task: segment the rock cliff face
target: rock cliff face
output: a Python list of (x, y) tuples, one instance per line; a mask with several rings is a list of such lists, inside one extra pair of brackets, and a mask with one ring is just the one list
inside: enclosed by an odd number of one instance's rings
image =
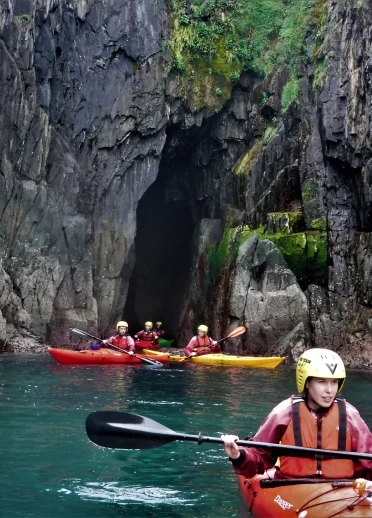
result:
[(199, 322), (209, 323), (212, 336), (225, 336), (236, 324), (247, 324), (248, 334), (225, 347), (234, 352), (296, 354), (309, 344), (338, 348), (356, 340), (362, 349), (368, 346), (372, 326), (371, 151), (371, 31), (372, 11), (367, 0), (326, 1), (328, 15), (326, 35), (318, 56), (324, 66), (322, 75), (313, 63), (302, 64), (298, 71), (299, 95), (286, 111), (281, 110), (281, 94), (289, 79), (287, 69), (279, 69), (263, 79), (249, 72), (243, 73), (220, 111), (192, 110), (186, 97), (179, 97), (176, 74), (163, 71), (171, 56), (163, 44), (171, 35), (169, 8), (164, 0), (62, 1), (2, 0), (0, 6), (0, 139), (0, 342), (9, 349), (42, 348), (41, 343), (70, 344), (69, 326), (81, 327), (94, 333), (108, 333), (117, 319), (128, 318), (132, 331), (137, 331), (145, 319), (161, 320), (183, 347)]

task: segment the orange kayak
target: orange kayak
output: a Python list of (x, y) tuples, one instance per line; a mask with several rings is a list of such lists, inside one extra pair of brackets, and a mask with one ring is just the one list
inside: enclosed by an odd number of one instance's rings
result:
[(352, 486), (355, 480), (343, 481), (313, 481), (317, 483), (306, 483), (306, 479), (292, 480), (273, 480), (275, 470), (269, 470), (266, 474), (247, 479), (242, 476), (238, 476), (240, 493), (246, 506), (255, 518), (330, 518), (357, 517), (372, 518), (372, 498), (364, 496), (360, 497)]
[[(71, 365), (87, 365), (130, 364), (144, 364), (140, 359), (118, 351), (104, 348), (93, 351), (94, 350), (87, 350), (77, 351), (66, 349), (49, 347), (48, 351), (51, 356), (60, 363)], [(170, 359), (168, 354), (159, 354), (153, 355), (149, 354), (143, 355), (140, 354), (137, 356), (152, 359), (162, 362), (160, 363), (169, 363)]]

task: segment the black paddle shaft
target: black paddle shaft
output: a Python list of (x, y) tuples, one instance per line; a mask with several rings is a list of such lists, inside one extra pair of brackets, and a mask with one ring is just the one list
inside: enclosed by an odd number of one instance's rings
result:
[[(91, 413), (86, 420), (86, 429), (89, 439), (94, 443), (100, 446), (117, 449), (148, 449), (160, 446), (178, 440), (196, 442), (200, 444), (204, 442), (223, 444), (223, 439), (216, 437), (204, 436), (200, 433), (195, 435), (176, 432), (149, 418), (134, 414), (112, 411), (100, 411)], [(277, 456), (281, 455), (319, 460), (335, 459), (335, 458), (356, 460), (357, 459), (365, 459), (372, 460), (372, 454), (318, 449), (242, 440), (237, 440), (237, 445), (241, 446), (268, 449)]]

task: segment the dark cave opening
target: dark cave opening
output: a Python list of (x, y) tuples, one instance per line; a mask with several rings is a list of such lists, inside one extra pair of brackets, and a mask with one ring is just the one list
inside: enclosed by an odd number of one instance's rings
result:
[(158, 178), (150, 187), (139, 202), (137, 210), (137, 230), (135, 240), (135, 247), (136, 263), (131, 276), (126, 304), (123, 317), (129, 322), (131, 336), (144, 327), (144, 322), (149, 320), (155, 322), (161, 320), (167, 337), (174, 337), (177, 333), (177, 329), (182, 309), (182, 304), (185, 298), (190, 273), (192, 256), (192, 238), (195, 225), (190, 206), (190, 201), (183, 199), (176, 201), (167, 201), (166, 196), (166, 177), (159, 174)]

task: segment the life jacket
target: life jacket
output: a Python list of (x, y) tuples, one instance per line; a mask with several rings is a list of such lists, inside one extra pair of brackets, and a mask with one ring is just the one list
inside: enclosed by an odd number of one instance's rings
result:
[[(302, 397), (294, 397), (292, 403), (292, 418), (280, 442), (285, 445), (343, 451), (351, 451), (351, 435), (347, 425), (347, 416), (345, 400), (337, 397), (327, 413), (319, 419), (310, 411)], [(280, 461), (280, 472), (286, 477), (311, 477), (318, 476), (324, 478), (352, 478), (354, 474), (354, 465), (352, 460), (337, 459), (321, 460), (281, 456)]]
[(152, 341), (156, 341), (157, 343), (157, 340), (155, 340), (155, 336), (158, 336), (152, 331), (148, 331), (148, 332), (144, 330), (144, 331), (139, 332), (137, 336), (139, 337), (141, 341), (152, 342)]
[(197, 339), (197, 345), (194, 346), (193, 352), (198, 352), (206, 347), (208, 347), (212, 345), (212, 343), (211, 339), (207, 335), (203, 338), (202, 338), (197, 335), (195, 338)]
[(113, 337), (111, 341), (113, 345), (122, 349), (126, 350), (130, 349), (130, 346), (128, 342), (128, 335), (123, 336), (117, 335), (114, 337)]

